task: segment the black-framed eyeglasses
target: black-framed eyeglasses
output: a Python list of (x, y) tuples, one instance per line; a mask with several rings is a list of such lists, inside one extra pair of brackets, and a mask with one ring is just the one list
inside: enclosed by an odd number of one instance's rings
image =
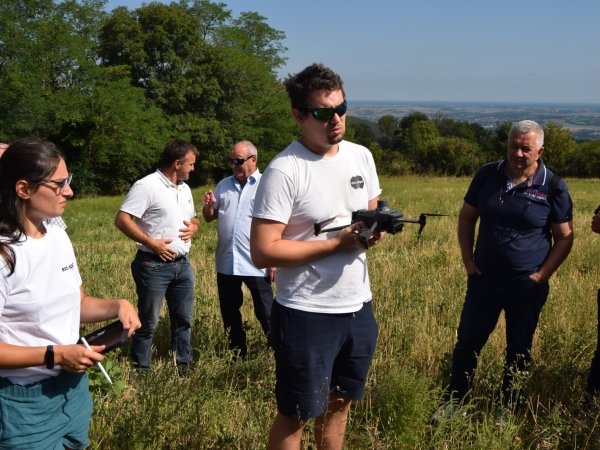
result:
[(73, 175), (72, 173), (69, 173), (67, 178), (65, 178), (61, 180), (42, 180), (43, 182), (48, 183), (52, 183), (56, 185), (59, 189), (58, 194), (62, 194), (67, 185), (70, 185), (71, 181), (72, 181)]
[(235, 165), (240, 166), (246, 162), (246, 161), (255, 156), (256, 155), (251, 155), (245, 158), (229, 158), (231, 163)]
[(347, 102), (345, 99), (342, 103), (334, 108), (298, 108), (300, 111), (312, 113), (313, 117), (318, 120), (327, 121), (331, 119), (336, 114), (341, 117), (345, 115), (347, 110)]

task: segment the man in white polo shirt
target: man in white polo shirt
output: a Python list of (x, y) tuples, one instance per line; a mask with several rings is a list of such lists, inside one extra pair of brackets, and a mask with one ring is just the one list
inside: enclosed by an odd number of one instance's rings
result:
[(246, 284), (252, 296), (256, 316), (259, 321), (266, 336), (270, 335), (270, 318), (273, 296), (271, 285), (274, 269), (258, 269), (253, 264), (250, 255), (250, 230), (255, 194), (261, 178), (261, 174), (256, 165), (257, 159), (257, 148), (247, 140), (235, 144), (230, 153), (233, 175), (220, 181), (215, 190), (206, 192), (203, 197), (203, 217), (208, 222), (218, 219), (217, 229), (218, 239), (216, 255), (217, 283), (220, 307), (225, 329), (229, 336), (229, 348), (239, 352), (239, 356), (243, 357), (247, 354), (246, 333), (244, 329), (240, 309), (243, 302), (242, 283)]
[(171, 325), (171, 347), (176, 356), (176, 362), (181, 372), (193, 362), (192, 349), (190, 344), (191, 324), (194, 310), (193, 305), (195, 276), (188, 257), (192, 236), (197, 232), (199, 225), (190, 188), (185, 182), (193, 170), (198, 150), (190, 143), (179, 138), (167, 143), (162, 155), (160, 169), (133, 184), (115, 219), (115, 226), (128, 237), (137, 243), (138, 251), (131, 267), (137, 290), (139, 315), (142, 325), (132, 337), (131, 355), (135, 368), (143, 373), (150, 368), (152, 337), (159, 318), (162, 301), (166, 296)]

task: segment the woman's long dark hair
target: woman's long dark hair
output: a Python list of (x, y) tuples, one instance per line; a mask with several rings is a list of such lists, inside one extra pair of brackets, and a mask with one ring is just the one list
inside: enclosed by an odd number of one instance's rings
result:
[(60, 161), (64, 160), (64, 156), (53, 143), (45, 140), (31, 138), (19, 139), (11, 144), (0, 158), (0, 255), (4, 260), (9, 269), (9, 276), (13, 274), (16, 266), (16, 256), (11, 246), (20, 241), (26, 233), (23, 223), (22, 212), (22, 201), (16, 192), (16, 183), (20, 180), (26, 180), (30, 185), (38, 186), (46, 179), (50, 178), (57, 169)]

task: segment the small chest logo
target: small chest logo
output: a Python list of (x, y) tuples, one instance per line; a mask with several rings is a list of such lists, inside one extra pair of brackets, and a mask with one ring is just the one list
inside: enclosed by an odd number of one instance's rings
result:
[(68, 270), (72, 270), (74, 267), (74, 263), (72, 263), (67, 266), (63, 267), (62, 270), (64, 272)]
[(363, 178), (359, 175), (355, 176), (353, 176), (350, 181), (352, 188), (357, 189), (362, 189), (364, 186), (364, 182)]
[(536, 189), (532, 188), (528, 188), (524, 193), (526, 197), (527, 198), (531, 201), (541, 203), (545, 201), (547, 201), (547, 194), (541, 192)]

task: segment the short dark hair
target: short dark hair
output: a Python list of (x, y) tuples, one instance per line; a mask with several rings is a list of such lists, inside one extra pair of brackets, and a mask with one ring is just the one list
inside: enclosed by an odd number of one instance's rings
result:
[(343, 82), (340, 77), (330, 69), (321, 64), (314, 63), (307, 67), (302, 71), (294, 75), (285, 81), (286, 90), (291, 101), (292, 108), (297, 109), (308, 108), (312, 106), (308, 104), (310, 96), (313, 92), (322, 90), (330, 93), (337, 90), (341, 90), (345, 99), (345, 93), (343, 87)]
[(199, 155), (198, 150), (195, 145), (182, 139), (174, 139), (166, 144), (160, 159), (160, 166), (162, 170), (172, 166), (175, 161), (180, 161), (190, 152), (197, 156)]
[(161, 168), (165, 169), (169, 167), (176, 161), (182, 161), (189, 152), (193, 152), (195, 156), (199, 155), (197, 148), (189, 142), (182, 139), (173, 139), (167, 143), (162, 153), (161, 160)]

